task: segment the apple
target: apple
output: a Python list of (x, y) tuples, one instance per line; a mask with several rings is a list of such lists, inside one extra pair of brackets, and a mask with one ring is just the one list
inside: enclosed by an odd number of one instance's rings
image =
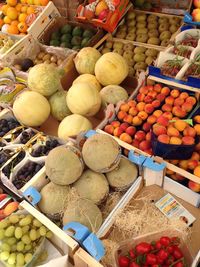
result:
[(193, 4), (196, 8), (200, 8), (200, 0), (193, 0)]

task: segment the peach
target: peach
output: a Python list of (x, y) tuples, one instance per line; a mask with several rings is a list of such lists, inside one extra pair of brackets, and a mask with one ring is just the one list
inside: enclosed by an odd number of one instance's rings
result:
[(140, 141), (136, 139), (134, 139), (131, 145), (137, 148), (139, 148)]
[(151, 141), (152, 136), (151, 132), (148, 132), (146, 135), (146, 139), (147, 141)]
[(139, 93), (136, 98), (138, 102), (143, 102), (145, 97), (145, 94), (141, 93)]
[(173, 115), (179, 118), (183, 118), (187, 115), (186, 111), (184, 111), (181, 107), (177, 106), (176, 106), (174, 107), (173, 107), (172, 111)]
[(137, 116), (133, 117), (132, 122), (132, 123), (134, 126), (138, 126), (142, 124), (143, 121), (140, 117)]
[(146, 86), (149, 92), (154, 90), (154, 86), (152, 85), (148, 85)]
[(168, 135), (164, 134), (158, 136), (158, 141), (162, 143), (169, 144), (170, 138)]
[(186, 102), (184, 103), (183, 103), (181, 107), (183, 108), (181, 109), (187, 112), (189, 112), (193, 109), (193, 105), (190, 103)]
[(172, 110), (172, 105), (168, 104), (164, 104), (162, 107), (162, 111), (167, 112), (171, 112)]
[(139, 89), (139, 93), (142, 93), (146, 95), (148, 94), (148, 90), (147, 86), (144, 86)]
[(130, 136), (134, 136), (134, 135), (136, 132), (136, 128), (134, 126), (130, 126), (126, 129), (126, 133), (130, 135)]
[(161, 104), (161, 102), (160, 101), (156, 99), (156, 100), (153, 101), (152, 104), (154, 108), (158, 108)]
[(174, 127), (179, 131), (181, 132), (185, 130), (185, 129), (188, 125), (185, 121), (181, 120), (176, 120), (174, 123)]
[(184, 136), (182, 139), (183, 146), (184, 145), (193, 145), (195, 143), (195, 139), (193, 137), (189, 136)]
[(186, 92), (182, 92), (179, 97), (182, 99), (184, 99), (184, 100), (189, 97), (189, 94)]
[(146, 120), (148, 116), (148, 114), (144, 111), (140, 111), (137, 116), (143, 120)]
[(166, 134), (167, 132), (167, 131), (166, 127), (163, 126), (157, 123), (153, 125), (153, 131), (156, 136), (158, 136), (162, 134)]
[(186, 103), (190, 103), (193, 107), (195, 105), (197, 101), (195, 97), (191, 96), (190, 96), (186, 99)]
[[(111, 125), (106, 125), (104, 129), (105, 132), (111, 134), (112, 135), (114, 131), (115, 128)], [(118, 128), (119, 128), (119, 127), (118, 126)]]
[(144, 131), (140, 130), (136, 132), (135, 135), (135, 139), (139, 140), (140, 141), (145, 140), (146, 134)]
[(145, 132), (149, 132), (151, 128), (152, 125), (150, 123), (146, 122), (145, 122), (142, 127), (142, 128)]
[(168, 120), (172, 120), (173, 115), (172, 114), (171, 112), (165, 112), (161, 115), (164, 117), (168, 119)]
[(184, 179), (186, 178), (181, 175), (177, 173), (176, 173), (172, 175), (171, 176), (172, 179), (177, 181), (181, 181), (186, 180)]
[(174, 104), (174, 100), (175, 100), (172, 96), (168, 96), (167, 98), (166, 96), (165, 102), (166, 104), (173, 105)]
[(120, 110), (123, 111), (128, 112), (130, 107), (129, 106), (127, 103), (125, 103), (120, 106)]
[(130, 100), (126, 103), (130, 106), (128, 107), (135, 107), (137, 103), (135, 100)]
[(154, 110), (154, 108), (152, 104), (146, 104), (144, 110), (146, 113), (151, 114)]
[(4, 209), (4, 213), (7, 217), (8, 216), (14, 212), (18, 209), (19, 203), (17, 202), (12, 202), (8, 204)]
[(179, 165), (179, 167), (185, 170), (189, 169), (188, 168), (188, 160), (180, 160)]
[(138, 111), (136, 107), (131, 107), (129, 110), (129, 115), (130, 115), (134, 116), (138, 114)]
[(154, 91), (157, 91), (155, 92), (160, 93), (162, 89), (162, 86), (159, 84), (155, 84), (154, 87)]
[(157, 123), (158, 123), (166, 127), (167, 126), (169, 125), (169, 120), (165, 117), (162, 115), (158, 118), (157, 119)]
[(170, 144), (177, 145), (181, 145), (182, 144), (182, 140), (178, 137), (176, 137), (172, 136), (170, 139)]
[(151, 148), (151, 142), (146, 140), (145, 140), (141, 142), (140, 141), (139, 148), (140, 149), (143, 151), (147, 150)]
[(163, 114), (163, 111), (161, 110), (157, 110), (153, 112), (153, 116), (154, 114), (157, 118)]
[(167, 95), (161, 93), (157, 95), (156, 98), (161, 102), (165, 100), (166, 96)]
[(194, 175), (197, 175), (195, 176), (200, 177), (200, 165), (198, 166), (194, 169)]
[(123, 120), (125, 116), (129, 115), (124, 111), (119, 111), (117, 115), (117, 116), (119, 120)]
[(147, 96), (152, 97), (154, 100), (156, 98), (157, 94), (158, 93), (154, 91), (150, 91)]
[(147, 95), (146, 97), (145, 95), (144, 102), (147, 103), (151, 103), (152, 102), (154, 98), (151, 96)]
[(114, 128), (116, 128), (120, 126), (120, 122), (118, 121), (112, 121), (111, 124)]
[(200, 191), (200, 184), (196, 183), (192, 181), (189, 181), (188, 183), (188, 187), (193, 191), (199, 193)]
[(125, 122), (120, 125), (120, 129), (123, 131), (127, 131), (126, 130), (130, 125), (127, 123)]
[(180, 93), (179, 90), (175, 89), (173, 89), (170, 93), (171, 96), (175, 98), (179, 97)]
[(198, 161), (196, 160), (189, 160), (188, 163), (188, 169), (190, 170), (194, 170), (198, 165)]
[(120, 136), (123, 132), (122, 128), (118, 127), (114, 129), (113, 135), (119, 137), (120, 137)]
[(132, 142), (132, 138), (129, 134), (125, 133), (122, 133), (120, 136), (120, 140), (121, 140), (129, 144), (133, 143)]
[(196, 124), (194, 127), (195, 131), (196, 129), (196, 134), (199, 135), (200, 135), (200, 124)]
[(191, 159), (194, 160), (200, 161), (198, 160), (200, 160), (200, 156), (199, 153), (195, 152), (193, 152)]
[(170, 91), (171, 90), (167, 87), (163, 87), (161, 91), (161, 93), (165, 95), (165, 96), (169, 95)]
[(188, 136), (195, 137), (196, 135), (196, 131), (193, 127), (189, 126), (188, 126), (184, 129), (183, 134), (184, 136)]
[(182, 99), (179, 97), (175, 99), (174, 102), (174, 106), (180, 106), (184, 103), (184, 99)]
[(194, 120), (196, 123), (200, 123), (200, 115), (196, 115), (194, 118)]
[(171, 137), (179, 137), (179, 131), (175, 128), (171, 126), (169, 126), (167, 130), (167, 135), (169, 135)]
[(136, 107), (138, 111), (143, 111), (145, 107), (146, 104), (143, 102), (141, 102), (137, 104)]
[(150, 115), (147, 119), (147, 122), (152, 125), (152, 124), (156, 123), (157, 119), (158, 118), (154, 115)]
[(123, 121), (128, 123), (131, 124), (132, 122), (133, 116), (129, 115), (128, 115), (124, 117)]

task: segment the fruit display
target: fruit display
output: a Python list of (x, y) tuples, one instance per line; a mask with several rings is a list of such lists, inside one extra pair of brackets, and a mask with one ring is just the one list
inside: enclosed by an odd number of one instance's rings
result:
[(183, 267), (187, 264), (184, 253), (182, 246), (181, 248), (180, 239), (177, 237), (161, 236), (160, 239), (146, 242), (145, 240), (132, 245), (129, 250), (127, 246), (127, 253), (120, 254), (117, 259), (119, 267), (132, 267), (155, 266), (166, 266)]
[(157, 16), (153, 14), (148, 14), (137, 12), (130, 10), (125, 17), (124, 23), (119, 26), (115, 35), (116, 38), (123, 39), (134, 42), (145, 43), (156, 46), (167, 47), (173, 34), (177, 32), (181, 24), (182, 19), (179, 17), (167, 16), (161, 15), (163, 16)]
[(192, 51), (193, 50), (191, 50), (186, 46), (180, 45), (176, 45), (173, 49), (173, 53), (176, 55), (184, 57), (189, 59), (191, 55)]
[(10, 176), (13, 171), (14, 167), (18, 165), (25, 157), (25, 152), (23, 151), (21, 151), (11, 162), (5, 165), (5, 167), (3, 167), (2, 171), (4, 175), (8, 178), (10, 178)]
[(135, 46), (133, 44), (129, 43), (125, 43), (111, 39), (107, 40), (104, 45), (100, 48), (100, 52), (103, 54), (110, 52), (115, 52), (121, 55), (127, 61), (129, 68), (129, 75), (130, 77), (135, 76), (136, 72), (146, 70), (148, 66), (153, 64), (157, 57), (159, 53), (159, 51), (154, 49)]
[(0, 222), (0, 226), (1, 252), (0, 256), (1, 260), (7, 265), (20, 266), (24, 266), (32, 261), (35, 256), (35, 254), (40, 245), (42, 240), (46, 237), (51, 239), (52, 233), (36, 219), (32, 215), (28, 214), (29, 215), (15, 213), (10, 215), (9, 217)]
[(49, 140), (48, 140), (43, 144), (36, 148), (34, 149), (33, 147), (33, 150), (31, 154), (31, 156), (36, 157), (47, 156), (52, 149), (58, 146), (60, 146), (60, 145), (59, 141), (55, 139), (49, 138)]
[(1, 205), (0, 212), (0, 221), (1, 221), (11, 214), (12, 213), (19, 209), (18, 208), (19, 203), (13, 198), (9, 195), (3, 191), (4, 190), (0, 188), (0, 201)]
[(188, 80), (188, 77), (200, 78), (200, 65), (197, 61), (196, 63), (191, 63), (187, 69), (182, 79), (184, 80)]
[(96, 33), (95, 31), (90, 29), (86, 29), (81, 26), (68, 24), (67, 23), (61, 27), (56, 31), (52, 32), (49, 43), (49, 45), (53, 46), (57, 46), (71, 49), (76, 50), (80, 50), (81, 48), (89, 46), (90, 43), (92, 39), (95, 35)]
[(198, 34), (196, 35), (191, 35), (190, 33), (186, 33), (185, 36), (181, 42), (180, 40), (180, 45), (189, 46), (196, 48), (198, 44), (199, 40), (199, 36)]
[(2, 137), (6, 135), (9, 131), (19, 126), (19, 124), (15, 119), (9, 118), (11, 119), (0, 119), (0, 126), (1, 130), (0, 133), (0, 137)]
[(8, 36), (4, 34), (0, 34), (0, 55), (2, 55), (10, 49), (16, 42), (17, 41)]
[(175, 78), (183, 66), (183, 62), (182, 58), (181, 60), (177, 58), (173, 58), (175, 59), (167, 60), (166, 60), (164, 64), (161, 67), (161, 71), (162, 75), (168, 76), (174, 78)]

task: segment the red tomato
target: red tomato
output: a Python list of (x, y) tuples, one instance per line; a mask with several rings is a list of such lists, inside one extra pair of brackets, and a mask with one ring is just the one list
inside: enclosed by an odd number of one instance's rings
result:
[(119, 264), (120, 267), (128, 267), (130, 262), (129, 258), (125, 256), (120, 256), (118, 260)]
[(173, 237), (172, 236), (171, 241), (174, 245), (179, 245), (180, 243), (180, 238), (178, 237)]
[(160, 265), (159, 264), (156, 264), (152, 265), (152, 267), (160, 267)]
[(140, 265), (136, 264), (138, 263), (133, 262), (128, 266), (131, 267), (140, 267)]
[(160, 258), (157, 256), (157, 263), (160, 265), (162, 265), (164, 261), (164, 260)]
[(169, 245), (171, 241), (171, 239), (169, 237), (165, 236), (164, 236), (160, 238), (160, 243), (165, 247), (169, 246)]
[(137, 256), (136, 255), (133, 249), (132, 248), (129, 252), (130, 257), (133, 259)]
[(170, 255), (168, 259), (166, 260), (166, 264), (167, 264), (171, 265), (175, 260), (175, 258), (174, 257)]
[(156, 255), (149, 253), (148, 255), (147, 253), (146, 259), (146, 263), (150, 265), (156, 264), (157, 263), (157, 259)]
[(169, 246), (167, 249), (167, 252), (170, 254), (172, 254), (174, 250), (173, 246)]
[(157, 241), (155, 246), (157, 250), (158, 249), (161, 249), (162, 247), (162, 243), (161, 245), (160, 241)]
[(184, 267), (184, 266), (183, 262), (179, 262), (177, 263), (172, 267)]
[(183, 254), (179, 248), (178, 247), (174, 250), (173, 255), (175, 258), (175, 259), (179, 259), (183, 257)]
[(135, 247), (137, 254), (141, 255), (144, 254), (149, 253), (151, 249), (151, 245), (145, 242), (142, 242)]
[(161, 249), (158, 253), (157, 255), (160, 259), (165, 260), (167, 259), (169, 255), (168, 252), (167, 252), (163, 249)]

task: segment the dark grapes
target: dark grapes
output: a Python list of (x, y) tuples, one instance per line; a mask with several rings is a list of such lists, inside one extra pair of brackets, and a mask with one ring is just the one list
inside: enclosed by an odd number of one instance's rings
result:
[(0, 153), (0, 166), (1, 168), (4, 164), (5, 163), (9, 160), (10, 157), (11, 159), (11, 152), (13, 151), (6, 149), (8, 150), (1, 150)]
[(2, 137), (11, 130), (21, 125), (13, 118), (9, 118), (11, 119), (1, 119), (0, 122), (0, 137)]
[(44, 164), (40, 164), (33, 162), (30, 161), (24, 165), (17, 173), (15, 178), (14, 179), (13, 183), (17, 189), (19, 189), (23, 187), (40, 169), (44, 166)]
[(2, 147), (6, 146), (6, 144), (2, 142), (0, 142), (0, 147)]
[(6, 175), (4, 176), (10, 177), (10, 175), (13, 170), (13, 169), (19, 162), (23, 160), (25, 156), (25, 152), (23, 151), (21, 151), (11, 162), (2, 169), (2, 172)]
[(40, 146), (30, 154), (34, 157), (47, 156), (52, 149), (60, 145), (58, 141), (55, 139), (51, 139), (47, 141), (45, 145), (42, 145)]
[(30, 132), (25, 131), (23, 132), (22, 133), (20, 139), (20, 141), (22, 144), (26, 144), (32, 137), (36, 135), (36, 133), (35, 132), (31, 130)]

